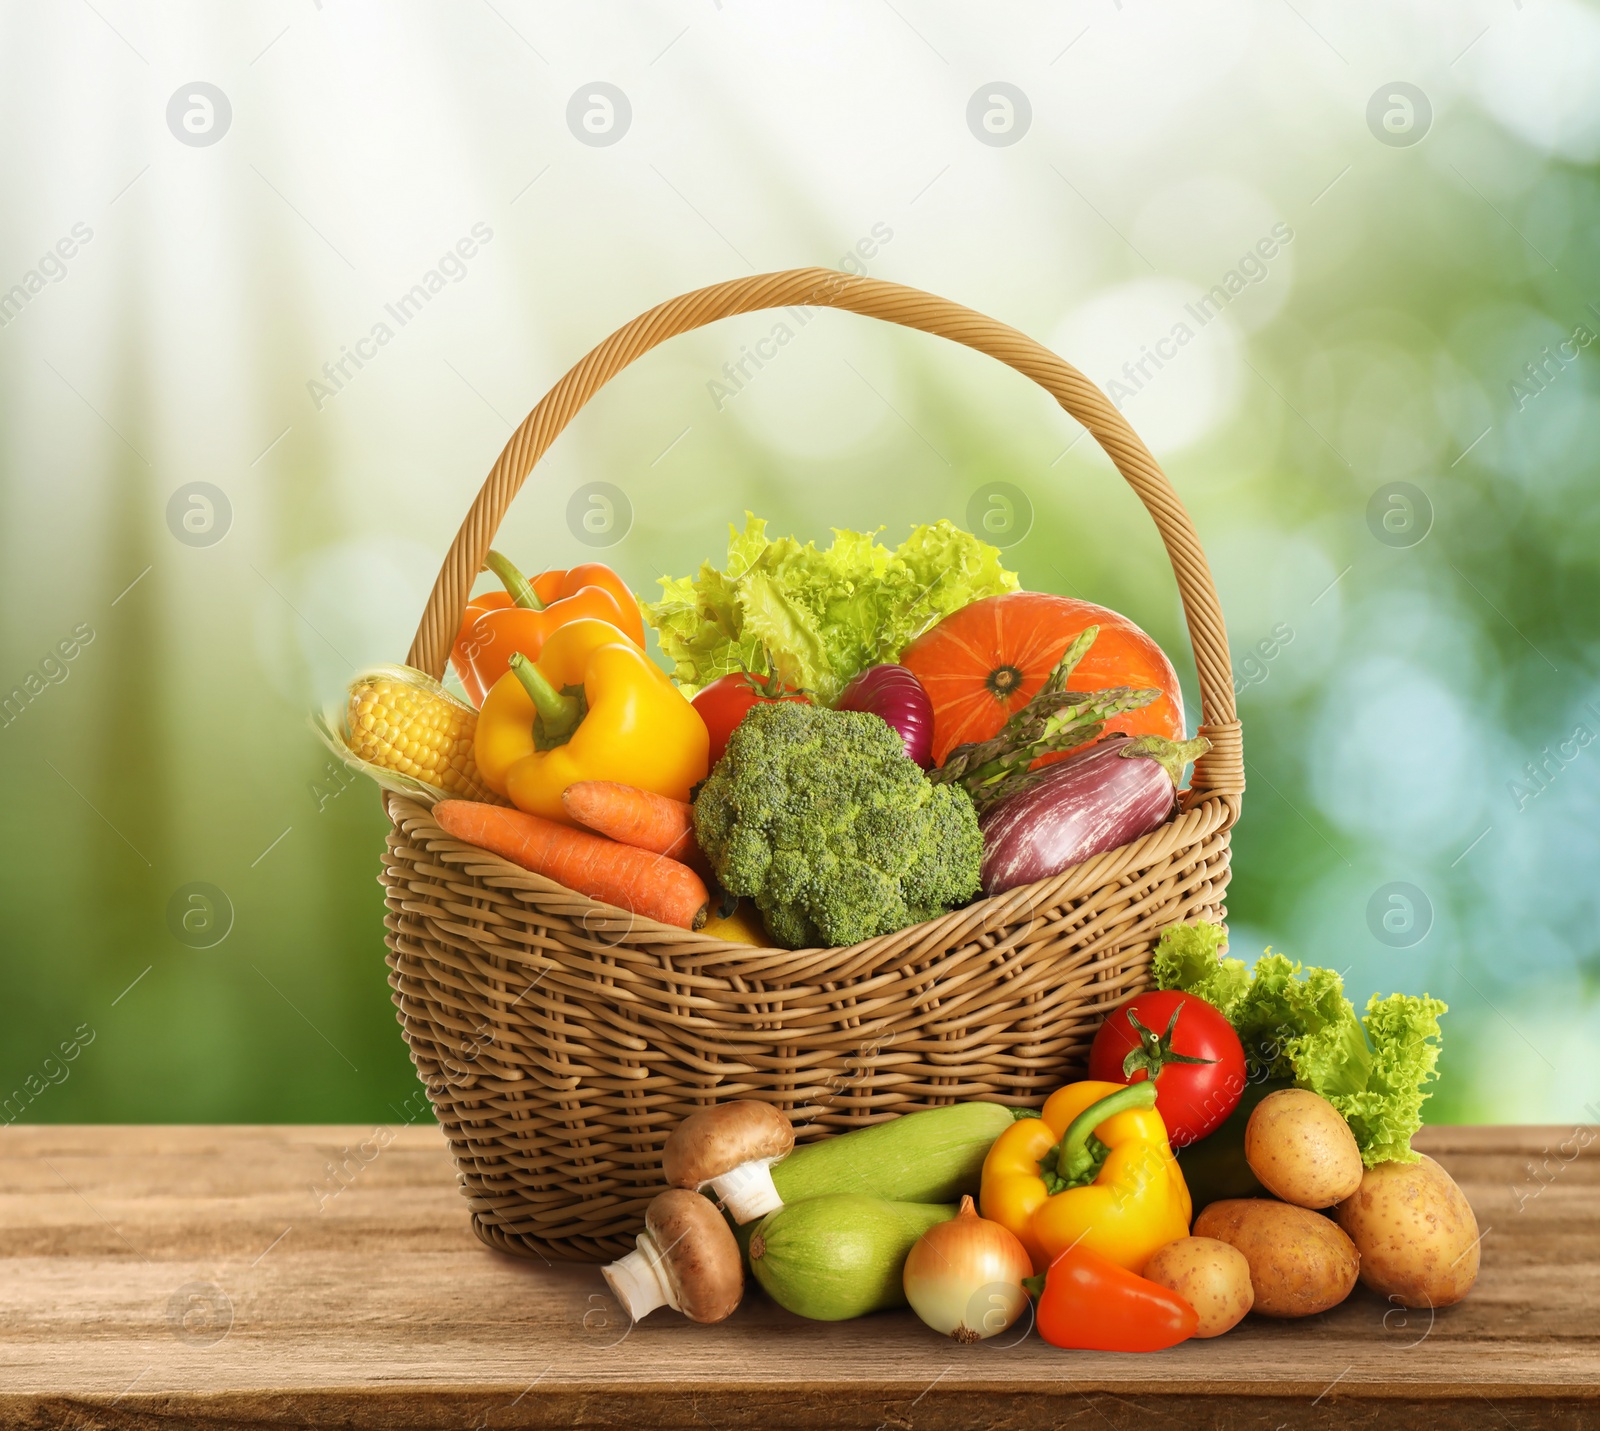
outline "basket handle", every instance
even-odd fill
[[[612,377],[663,341],[724,318],[770,308],[817,306],[847,310],[949,339],[996,358],[1041,386],[1095,438],[1143,502],[1159,531],[1176,576],[1196,661],[1202,704],[1200,731],[1213,745],[1195,764],[1189,803],[1211,794],[1238,799],[1244,789],[1244,770],[1227,637],[1217,594],[1197,533],[1177,494],[1140,438],[1100,389],[1053,352],[1016,329],[939,296],[883,280],[821,268],[803,268],[727,281],[687,293],[661,304],[619,328],[572,367],[539,402],[508,440],[456,535],[434,585],[406,661],[438,679],[456,637],[472,585],[506,511],[532,468],[586,403]]]

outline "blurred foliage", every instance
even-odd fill
[[[1596,357],[1577,332],[1600,331],[1600,102],[1592,83],[1558,84],[1600,53],[1595,9],[1562,3],[1519,14],[1410,5],[1333,16],[1326,35],[1244,4],[1197,15],[1131,5],[1082,27],[1041,6],[984,18],[930,4],[906,27],[843,7],[823,32],[760,7],[640,6],[636,33],[603,32],[581,14],[515,20],[538,31],[535,58],[486,7],[447,20],[422,6],[139,10],[117,16],[126,38],[164,63],[142,69],[91,12],[7,14],[0,291],[82,219],[95,236],[0,332],[0,692],[38,686],[0,726],[7,815],[0,829],[0,1095],[23,1089],[27,1120],[397,1120],[415,1086],[387,993],[377,872],[385,825],[374,790],[333,772],[305,720],[358,666],[402,657],[445,545],[516,419],[595,341],[656,301],[723,276],[860,255],[852,265],[964,301],[1040,337],[1106,387],[1147,364],[1124,410],[1164,462],[1207,544],[1234,644],[1250,781],[1229,894],[1234,953],[1280,952],[1345,971],[1350,994],[1427,990],[1451,1003],[1433,1120],[1549,1121],[1600,1117],[1596,628]],[[555,445],[508,518],[500,543],[530,569],[604,555],[641,590],[719,555],[747,506],[797,536],[981,515],[987,483],[1020,488],[1033,520],[1006,553],[1027,586],[1076,593],[1127,612],[1164,642],[1200,710],[1174,583],[1148,521],[1103,455],[1047,398],[985,357],[846,315],[817,314],[727,394],[714,387],[783,317],[764,313],[680,338],[613,381]],[[434,300],[319,403],[313,383],[477,222],[493,236]],[[176,69],[211,75],[233,99],[232,130],[213,148],[177,145],[162,120]],[[603,71],[632,96],[635,127],[614,149],[579,145],[565,127],[567,97]],[[976,144],[963,122],[968,95],[1001,72],[1032,96],[1032,130],[1011,148]],[[1374,85],[1411,74],[1431,97],[1431,131],[1412,147],[1380,142],[1365,118]],[[602,554],[578,541],[568,504],[592,480],[626,493],[632,527]],[[222,541],[186,544],[168,505],[194,482],[220,487],[232,510]],[[1201,325],[1187,310],[1281,223],[1293,233],[1219,316]],[[212,948],[180,938],[188,885],[223,891],[233,920]],[[1181,322],[1192,340],[1148,358]]]

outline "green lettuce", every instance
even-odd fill
[[[1371,998],[1360,1021],[1334,970],[1304,967],[1268,950],[1251,970],[1237,959],[1219,957],[1225,933],[1217,924],[1175,925],[1162,935],[1152,961],[1156,987],[1187,991],[1215,1005],[1235,1027],[1245,1048],[1251,1079],[1287,1078],[1331,1101],[1349,1123],[1367,1167],[1389,1161],[1416,1161],[1410,1140],[1421,1125],[1427,1084],[1436,1078],[1441,1034],[1439,1018],[1448,1008],[1438,999],[1397,994]]]
[[[696,577],[662,578],[663,599],[642,606],[674,668],[674,679],[690,693],[732,671],[775,672],[785,681],[829,705],[852,677],[870,665],[895,660],[910,641],[944,616],[977,599],[1019,589],[1017,576],[1000,565],[1000,551],[945,521],[919,527],[892,553],[871,534],[835,529],[833,542],[826,550],[788,538],[767,538],[765,522],[748,513],[744,532],[731,527],[725,568],[705,562]]]

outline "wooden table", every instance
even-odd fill
[[[673,1427],[705,1431],[812,1426],[928,1431],[943,1427],[1222,1428],[1238,1431],[1332,1428],[1597,1428],[1600,1415],[1600,1149],[1581,1154],[1593,1130],[1529,1128],[1428,1129],[1419,1141],[1461,1181],[1484,1228],[1483,1275],[1467,1303],[1435,1315],[1396,1310],[1362,1288],[1338,1310],[1295,1324],[1252,1318],[1226,1337],[1144,1357],[1061,1352],[1026,1334],[962,1348],[935,1337],[907,1312],[842,1324],[805,1323],[754,1294],[728,1324],[701,1329],[663,1310],[630,1331],[593,1268],[526,1263],[487,1250],[473,1238],[441,1135],[433,1127],[13,1127],[0,1131],[0,1423],[9,1426]]]

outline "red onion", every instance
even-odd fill
[[[991,806],[980,819],[984,848],[981,886],[986,897],[1050,877],[1093,856],[1132,841],[1160,826],[1173,811],[1177,785],[1186,763],[1209,747],[1206,741],[1173,742],[1152,735],[1133,740],[1117,734],[1100,741],[1088,750],[1042,769],[1037,782]]]
[[[932,764],[933,714],[932,703],[923,685],[911,671],[900,665],[886,664],[866,668],[848,683],[834,708],[843,711],[866,711],[877,715],[902,737],[907,756],[925,770]]]

